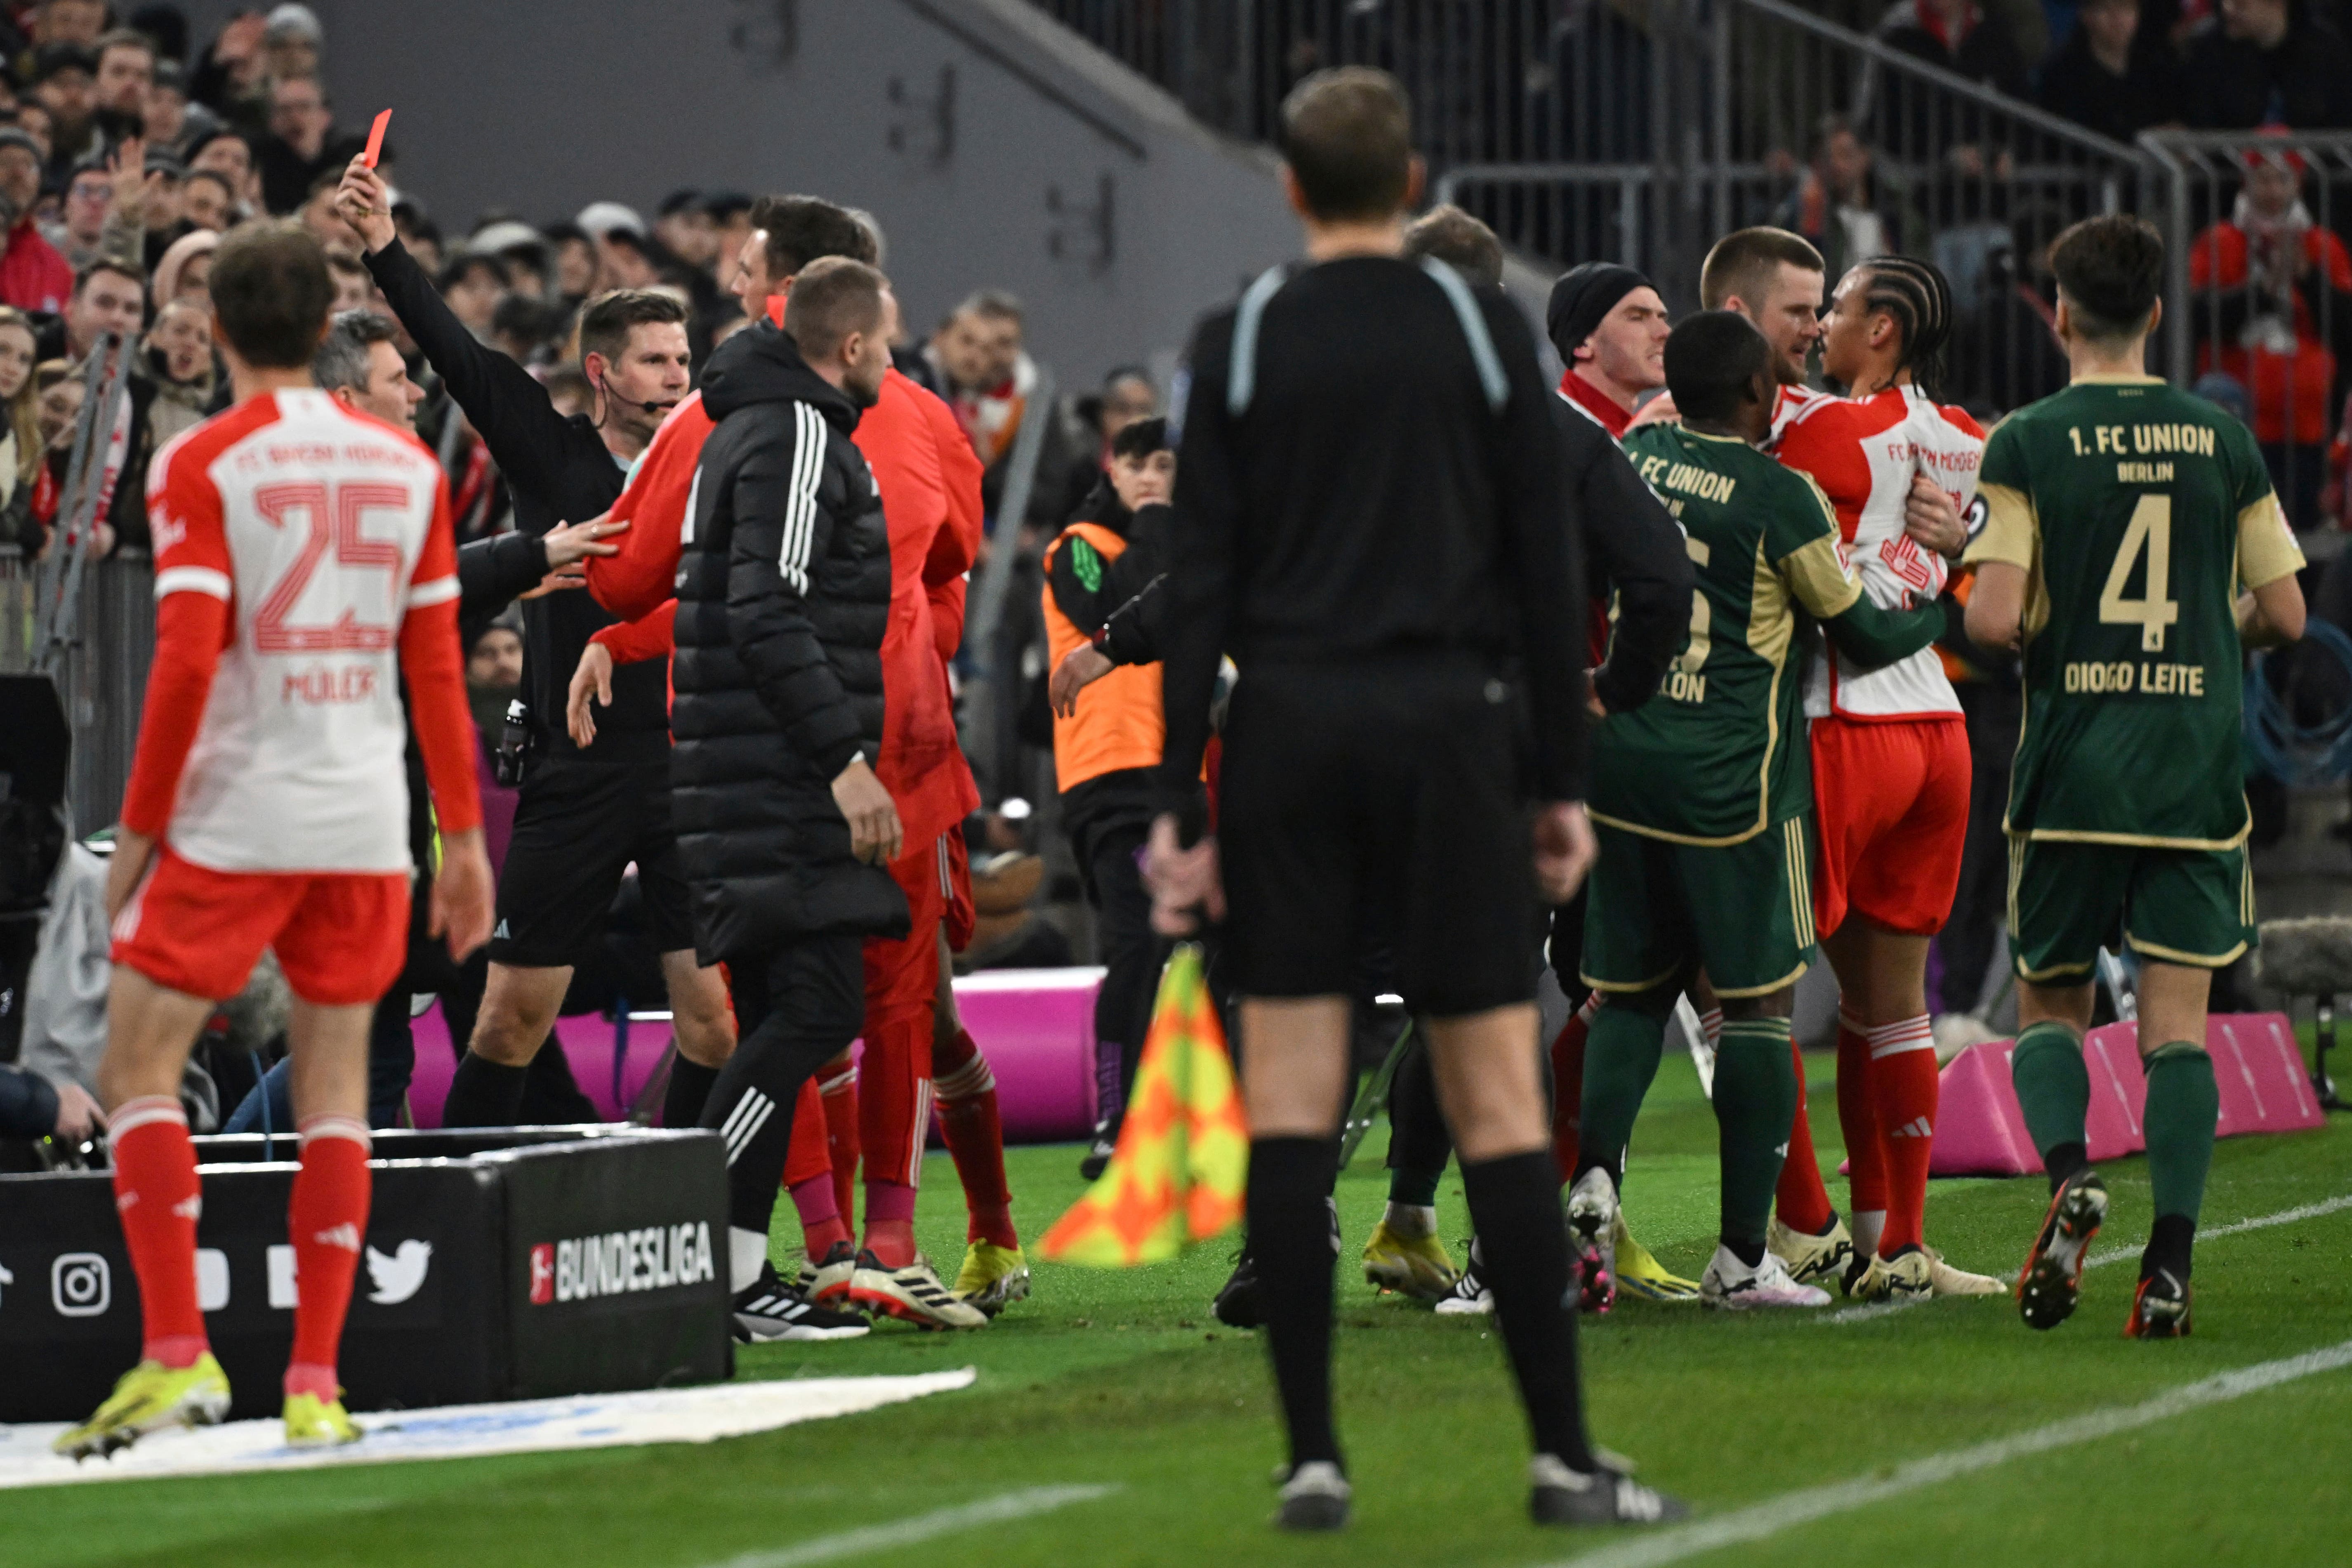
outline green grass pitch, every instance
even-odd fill
[[[980,1369],[975,1386],[899,1407],[713,1444],[16,1491],[5,1498],[0,1566],[105,1564],[628,1564],[667,1568],[779,1561],[814,1541],[1037,1487],[1096,1483],[1118,1490],[1053,1512],[824,1560],[1066,1564],[1553,1564],[1626,1543],[1633,1534],[1541,1532],[1524,1520],[1524,1435],[1490,1321],[1444,1318],[1365,1288],[1353,1260],[1385,1194],[1378,1131],[1341,1181],[1340,1423],[1358,1493],[1353,1529],[1341,1539],[1286,1540],[1265,1528],[1279,1440],[1257,1336],[1222,1329],[1207,1310],[1230,1254],[1220,1245],[1160,1268],[1115,1273],[1036,1266],[1036,1295],[982,1332],[946,1337],[888,1326],[855,1343],[748,1350],[741,1377]],[[1938,1302],[1871,1321],[1827,1324],[1819,1313],[1732,1319],[1633,1300],[1583,1331],[1594,1435],[1707,1516],[2143,1399],[2201,1378],[2352,1339],[2352,1209],[2211,1239],[2199,1250],[2196,1337],[2156,1345],[2119,1337],[2135,1273],[2127,1262],[2093,1271],[2076,1319],[2049,1335],[2024,1330],[2008,1299]],[[1687,1561],[1706,1563],[2105,1564],[2313,1564],[2352,1560],[2352,1369],[2336,1370],[2049,1454],[2027,1457]],[[1636,1133],[1627,1212],[1636,1233],[1681,1273],[1698,1274],[1715,1232],[1714,1126],[1686,1060],[1668,1061]],[[2220,1144],[2205,1209],[2207,1229],[2352,1193],[2352,1123]],[[2011,1274],[2045,1205],[2042,1182],[1937,1182],[1928,1234],[1958,1265]],[[1014,1150],[1017,1219],[1033,1237],[1079,1192],[1075,1148]],[[936,1155],[928,1167],[919,1229],[945,1273],[961,1255],[962,1214],[951,1166]],[[2148,1220],[2145,1163],[2105,1167],[2116,1204],[2096,1251],[2139,1244]],[[1830,1063],[1811,1061],[1816,1135],[1836,1137]],[[1448,1237],[1467,1232],[1456,1179],[1440,1196]]]

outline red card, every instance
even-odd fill
[[[382,111],[375,117],[366,145],[363,156],[364,165],[373,170],[377,165],[392,110],[388,109]]]

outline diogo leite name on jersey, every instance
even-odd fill
[[[2206,693],[2203,667],[2197,665],[2173,662],[2121,660],[2117,661],[2070,661],[2063,667],[2063,689],[2067,693],[2132,694],[2202,698]]]

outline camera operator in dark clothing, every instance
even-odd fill
[[[509,1125],[520,1107],[527,1067],[548,1038],[575,965],[593,946],[627,864],[638,865],[648,938],[660,954],[678,1049],[687,1058],[715,1068],[732,1052],[733,1028],[719,973],[698,966],[670,812],[668,728],[664,666],[653,661],[619,670],[592,752],[574,746],[563,724],[568,682],[591,634],[612,621],[585,593],[553,593],[524,604],[524,689],[530,741],[517,815],[500,881],[487,990],[443,1115],[447,1126]],[[509,486],[520,531],[531,536],[600,517],[621,493],[626,470],[689,384],[684,309],[668,294],[621,289],[591,300],[580,317],[583,368],[595,392],[591,413],[564,418],[521,365],[479,342],[446,306],[397,237],[381,178],[354,159],[337,194],[337,211],[362,237],[371,276],[489,449]]]
[[[1345,68],[1311,76],[1284,103],[1285,191],[1306,224],[1307,267],[1268,273],[1196,333],[1170,556],[1173,601],[1164,691],[1167,740],[1148,868],[1160,929],[1179,932],[1230,910],[1223,952],[1242,1003],[1244,1096],[1252,1133],[1247,1216],[1292,1457],[1277,1522],[1302,1531],[1344,1526],[1350,1496],[1330,1417],[1332,1258],[1328,1207],[1348,1063],[1349,982],[1367,906],[1392,912],[1396,967],[1406,1005],[1430,1019],[1430,1053],[1535,1445],[1529,1509],[1544,1523],[1656,1521],[1676,1506],[1600,1463],[1583,1426],[1567,1250],[1538,1067],[1534,986],[1538,902],[1572,895],[1594,853],[1584,809],[1583,588],[1560,495],[1559,439],[1527,323],[1504,299],[1474,289],[1444,262],[1402,260],[1404,215],[1422,182],[1402,91],[1384,73]],[[1199,775],[1219,658],[1229,651],[1242,670],[1224,731],[1217,835],[1183,848],[1181,827],[1202,826]]]

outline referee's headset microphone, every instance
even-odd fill
[[[592,389],[598,395],[612,403],[616,403],[665,416],[678,406],[679,399],[666,402],[633,400],[620,394],[610,385],[609,376],[598,376],[592,381]]]

